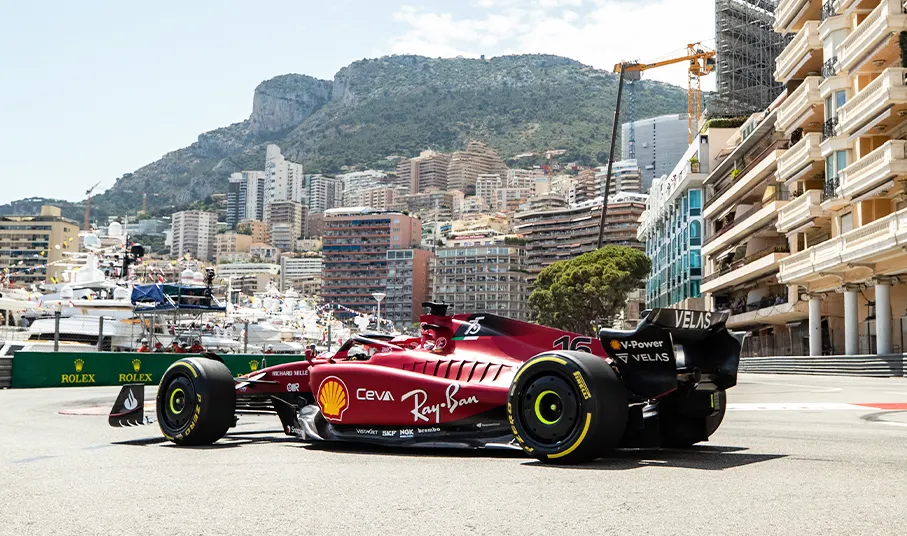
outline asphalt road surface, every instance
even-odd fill
[[[263,416],[241,423],[229,437],[209,448],[177,448],[163,441],[156,426],[110,429],[103,414],[112,403],[118,388],[0,390],[0,535],[116,534],[209,535],[312,534],[322,535],[537,534],[633,534],[760,535],[791,534],[904,535],[907,529],[907,380],[743,375],[739,386],[730,391],[728,416],[710,443],[692,450],[630,451],[581,467],[550,467],[510,451],[404,451],[354,448],[329,451],[289,439],[280,433],[276,418]]]

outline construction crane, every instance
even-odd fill
[[[86,191],[86,199],[84,217],[84,230],[89,231],[91,201],[92,193],[95,189],[100,183],[98,182]]]
[[[704,46],[700,43],[687,44],[685,53],[680,56],[652,63],[624,62],[615,65],[614,73],[626,73],[626,79],[630,81],[639,80],[643,71],[659,67],[685,62],[689,62],[688,75],[688,143],[692,143],[693,137],[698,128],[698,120],[702,113],[701,77],[711,73],[715,70],[716,62],[715,58],[716,52]],[[630,139],[629,143],[635,146],[635,139]],[[631,111],[630,123],[635,119]]]
[[[698,130],[698,120],[702,110],[702,103],[700,77],[714,71],[716,64],[715,51],[705,47],[700,43],[687,44],[686,53],[682,56],[645,64],[634,61],[615,64],[614,72],[619,74],[617,99],[612,126],[609,155],[597,246],[599,250],[603,245],[604,232],[607,213],[612,171],[623,89],[625,80],[632,81],[639,81],[643,71],[659,67],[688,61],[688,142],[692,144],[694,132]],[[632,128],[632,116],[631,118],[631,138],[628,142],[631,148],[635,147],[635,132]]]

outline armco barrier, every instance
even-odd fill
[[[890,354],[887,355],[825,356],[791,356],[757,357],[742,358],[739,371],[749,373],[789,374],[877,377],[905,377],[905,354]]]
[[[157,384],[168,367],[178,359],[195,356],[191,354],[106,352],[56,353],[52,352],[17,352],[12,361],[12,388],[98,386],[113,386],[129,383]],[[268,366],[302,360],[302,356],[281,354],[255,355],[223,354],[222,358],[235,376],[261,369],[265,360]]]
[[[12,358],[6,357],[0,357],[0,388],[7,388],[11,386],[12,368]]]

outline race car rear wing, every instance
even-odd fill
[[[602,329],[599,334],[605,350],[615,363],[631,390],[641,397],[657,397],[677,389],[678,374],[693,373],[715,384],[718,389],[728,389],[736,384],[744,333],[730,332],[726,326],[729,313],[672,309],[655,309],[645,316],[635,330],[629,331]],[[678,363],[678,354],[682,354],[681,363]]]

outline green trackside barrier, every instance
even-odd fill
[[[158,384],[163,374],[172,363],[182,358],[198,356],[197,354],[112,352],[17,352],[13,360],[12,388],[103,386],[114,386],[130,383]],[[264,359],[268,366],[303,360],[304,356],[287,354],[252,355],[224,354],[222,358],[235,377],[262,368]]]

